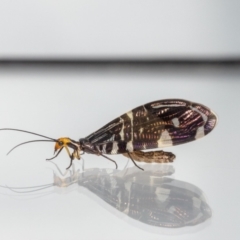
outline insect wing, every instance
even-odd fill
[[[216,126],[217,119],[216,115],[208,108],[200,104],[178,99],[168,99],[152,102],[138,107],[120,116],[104,126],[97,131],[85,138],[95,149],[103,153],[110,154],[115,154],[147,149],[159,148],[186,143],[202,137],[208,134]]]

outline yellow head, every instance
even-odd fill
[[[60,153],[63,148],[65,148],[72,162],[75,158],[79,160],[80,160],[80,150],[81,152],[80,144],[77,142],[71,139],[66,137],[62,137],[62,138],[57,139],[54,150],[55,154],[57,152],[56,156]],[[74,150],[71,154],[69,148],[71,148]]]
[[[0,131],[3,130],[9,130],[22,132],[38,136],[45,138],[46,139],[40,139],[23,142],[17,145],[11,149],[8,153],[8,154],[18,147],[25,144],[36,142],[55,142],[55,151],[53,152],[57,152],[54,157],[45,160],[51,160],[57,157],[62,150],[64,148],[65,148],[69,156],[71,161],[69,166],[67,169],[71,167],[72,163],[72,162],[75,158],[79,160],[80,160],[80,156],[82,149],[80,141],[75,141],[69,138],[65,137],[57,139],[51,138],[47,136],[44,136],[44,135],[32,132],[19,129],[9,128],[2,128],[4,129],[0,129]],[[69,148],[73,148],[73,152],[71,154]]]

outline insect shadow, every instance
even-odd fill
[[[32,194],[34,192],[52,187],[58,193],[66,193],[76,189],[87,194],[89,191],[95,195],[95,200],[99,202],[99,198],[109,205],[133,219],[152,226],[168,228],[179,228],[187,226],[193,226],[202,223],[211,217],[212,211],[207,203],[203,193],[200,189],[192,184],[168,177],[174,173],[174,168],[170,165],[163,165],[156,167],[156,165],[145,165],[145,172],[139,172],[135,167],[127,168],[123,170],[109,169],[103,169],[95,168],[82,171],[75,169],[75,165],[64,173],[61,172],[57,165],[53,163],[56,167],[53,173],[53,183],[39,186],[34,186],[25,188],[7,187],[11,190],[19,194],[26,193]]]

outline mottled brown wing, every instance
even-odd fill
[[[87,137],[85,139],[97,150],[107,154],[115,154],[135,151],[147,149],[159,148],[186,143],[202,137],[212,131],[216,124],[217,118],[215,114],[208,108],[200,104],[178,99],[168,99],[152,102],[138,107],[126,113],[115,119]]]

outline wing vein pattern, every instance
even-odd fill
[[[96,150],[106,154],[116,154],[148,149],[159,148],[186,143],[202,137],[208,134],[215,127],[217,120],[216,115],[207,107],[201,104],[179,99],[168,99],[152,102],[138,107],[124,114],[110,122],[95,132],[85,138],[93,147]]]

